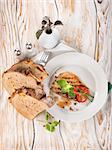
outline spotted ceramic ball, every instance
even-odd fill
[[[26,47],[27,49],[31,49],[32,48],[32,44],[30,43],[26,43]]]
[[[19,49],[15,49],[14,52],[17,56],[21,55],[21,51]]]

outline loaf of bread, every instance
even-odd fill
[[[46,104],[44,99],[43,101],[43,97],[45,100],[45,93],[43,87],[43,81],[48,75],[44,68],[40,65],[36,64],[31,60],[24,60],[20,62],[16,64],[15,64],[9,69],[3,73],[3,84],[5,88],[10,95],[10,103],[15,107],[17,111],[25,117],[29,119],[32,119],[36,117],[36,115],[43,111],[47,109],[48,107],[47,102]]]

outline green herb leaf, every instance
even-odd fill
[[[76,94],[69,91],[68,95],[72,98],[75,98],[76,96]]]
[[[48,122],[45,126],[45,127],[49,132],[50,130],[50,124]]]
[[[39,29],[36,33],[36,37],[38,40],[43,31],[41,28],[40,31]]]
[[[55,121],[51,123],[53,124],[52,125],[56,126],[59,125],[60,122],[59,121]]]
[[[65,80],[58,80],[57,82],[60,87],[63,88],[68,85],[67,81]]]
[[[110,92],[112,88],[112,85],[109,81],[108,83],[108,94]]]
[[[53,123],[49,124],[51,123],[47,123],[46,126],[45,126],[48,131],[53,132],[55,131],[56,124],[55,126]]]
[[[45,114],[45,120],[48,121],[48,120],[50,116],[50,115],[47,111]]]
[[[75,98],[76,94],[74,92],[74,87],[69,84],[71,83],[69,83],[65,80],[58,80],[57,82],[60,87],[61,87],[62,93],[68,93],[69,96],[73,98]]]
[[[55,126],[51,124],[50,127],[50,131],[53,132],[55,131]]]
[[[74,92],[74,87],[70,87],[72,88],[69,88],[68,95],[73,98],[77,97],[76,96],[76,94]]]
[[[58,125],[59,125],[60,122],[58,121],[49,122],[49,118],[51,118],[51,115],[47,112],[46,111],[45,117],[46,123],[45,127],[48,131],[53,132],[55,131],[55,127]]]
[[[69,90],[72,86],[65,80],[58,80],[57,82],[60,87],[62,91],[62,93],[65,93],[69,91]]]
[[[69,92],[69,90],[71,87],[72,86],[68,84],[67,86],[66,84],[66,86],[62,88],[62,92],[64,93]]]

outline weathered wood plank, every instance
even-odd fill
[[[72,43],[74,39],[78,40],[80,44],[77,47],[82,50],[82,52],[87,54],[91,56],[97,60],[100,58],[100,64],[106,72],[108,79],[110,78],[110,72],[112,63],[111,62],[112,58],[111,51],[111,29],[112,25],[110,24],[111,16],[111,3],[108,1],[106,5],[105,3],[100,6],[96,0],[93,4],[91,0],[88,4],[88,1],[86,1],[85,5],[83,0],[82,4],[84,8],[83,9],[82,13],[84,14],[84,9],[86,4],[86,8],[87,6],[86,13],[88,8],[90,11],[89,16],[91,15],[92,16],[88,18],[90,20],[88,21],[93,20],[93,23],[91,27],[92,29],[91,36],[88,37],[94,41],[92,45],[92,49],[90,48],[90,44],[88,47],[89,47],[88,51],[84,51],[88,49],[82,49],[81,44],[84,46],[85,43],[87,44],[90,42],[86,41],[83,43],[83,36],[78,36],[71,38],[72,40],[67,42]],[[111,141],[110,137],[111,133],[111,125],[110,127],[111,121],[111,99],[109,96],[109,100],[107,103],[104,107],[108,107],[108,110],[103,109],[98,113],[96,118],[95,121],[91,119],[85,122],[85,125],[88,126],[87,131],[83,123],[78,124],[79,129],[83,124],[82,130],[78,130],[77,125],[77,124],[75,124],[67,126],[66,124],[62,124],[62,132],[65,143],[67,148],[69,149],[75,145],[75,147],[79,148],[80,149],[85,147],[87,150],[88,148],[95,149],[100,149],[98,148],[106,149],[110,149]],[[70,6],[63,3],[59,5],[59,2],[58,5],[59,7],[64,9],[65,6],[65,10],[58,9],[61,11],[59,12],[67,12],[67,8],[69,8],[69,13],[66,13],[66,17],[68,21],[70,19],[72,18],[67,16],[71,16],[71,12],[69,7]],[[84,38],[87,40],[85,37],[86,37],[86,33],[89,35],[88,31],[90,31],[91,30],[87,28],[85,34],[82,29],[81,34],[85,36]],[[81,26],[72,19],[72,26],[73,24],[74,22],[74,26],[78,24],[78,28],[83,29],[83,25]],[[72,35],[73,31],[73,26],[68,30],[72,32],[68,33],[67,38]],[[71,136],[74,131],[79,135],[79,139],[75,136]],[[76,12],[76,10],[77,9],[73,9],[75,10],[74,16],[79,13],[80,14],[80,9],[77,10],[79,11],[79,12]],[[80,8],[81,2],[76,1],[75,6],[77,2],[79,6],[78,9],[79,7]],[[83,136],[83,132],[85,132],[87,136]],[[65,128],[66,130],[67,137],[65,134]],[[100,22],[100,26],[96,25]],[[92,140],[89,144],[90,139],[92,139]],[[63,33],[67,34],[67,31]],[[71,27],[69,24],[68,28]],[[95,11],[93,15],[93,10]],[[93,49],[93,55],[92,55],[92,51]],[[68,140],[68,137],[72,137],[70,138]],[[84,140],[85,138],[85,142],[83,143]],[[85,20],[81,20],[82,22]],[[71,142],[73,145],[71,146]],[[69,145],[70,144],[71,147],[70,148]],[[79,140],[80,139],[80,142],[79,144]],[[82,142],[83,144],[83,146],[82,147]],[[63,7],[60,6],[63,5]],[[77,45],[77,43],[74,44]],[[65,15],[64,13],[63,16]],[[82,25],[84,24],[83,22]],[[66,37],[65,40],[66,42]],[[102,136],[103,133],[103,138]],[[93,143],[91,142],[94,141]],[[86,16],[87,17],[87,13]]]
[[[72,9],[70,4],[66,5],[66,3],[58,1],[59,13],[59,18],[63,18],[61,19],[64,20],[64,28],[63,37],[66,42],[73,47],[77,46],[76,47],[81,50],[82,53],[85,53],[94,58],[94,55],[96,47],[96,35],[97,31],[96,27],[97,15],[96,13],[94,1],[80,1],[76,0],[74,3],[74,10],[72,4]],[[73,146],[76,149],[99,149],[99,147],[95,133],[94,122],[94,121],[95,120],[91,119],[87,121],[86,121],[76,124],[77,123],[69,124],[62,123],[61,126],[62,135],[64,140],[65,146],[67,149],[71,149],[72,150]],[[71,3],[72,3],[72,1],[68,1]],[[68,30],[66,32],[66,29],[70,29]]]
[[[32,121],[29,121],[17,113],[10,103],[9,103],[7,99],[8,95],[3,89],[0,102],[0,147],[1,150],[10,150],[19,149],[17,150],[24,149],[28,149],[32,146],[33,134],[33,130]],[[17,23],[16,10],[16,1],[11,0],[9,1],[0,1],[0,30],[1,28],[0,37],[1,37],[0,40],[0,60],[1,58],[0,65],[0,71],[2,71],[2,73],[5,69],[10,67],[14,62],[14,53],[13,53],[15,45],[17,45],[18,41]]]
[[[62,34],[63,40],[65,40],[70,46],[79,48],[81,52],[85,53],[99,61],[99,63],[104,69],[107,75],[108,80],[112,82],[111,74],[112,56],[111,48],[112,46],[111,42],[112,32],[112,21],[109,21],[112,19],[111,12],[112,5],[110,0],[105,0],[100,4],[95,0],[82,0],[84,1],[76,0],[34,0],[1,0],[0,3],[0,56],[0,71],[3,72],[6,68],[11,66],[15,61],[13,50],[16,48],[21,48],[21,50],[26,50],[25,46],[26,42],[31,42],[35,48],[37,48],[38,52],[43,49],[39,49],[38,41],[36,40],[35,33],[39,28],[43,16],[47,15],[51,17],[53,21],[57,19],[61,19],[64,24]],[[17,149],[20,150],[33,148],[35,150],[39,149],[40,150],[48,149],[59,150],[65,149],[70,150],[77,149],[81,150],[82,149],[92,150],[94,149],[99,150],[100,148],[105,149],[110,149],[111,143],[111,102],[112,100],[110,95],[107,103],[101,111],[93,118],[83,122],[79,123],[69,124],[61,122],[60,126],[55,133],[51,134],[46,131],[43,127],[37,120],[44,120],[44,114],[42,114],[34,120],[34,129],[32,122],[25,119],[15,111],[13,107],[7,101],[7,94],[3,88],[1,93],[0,106],[0,116],[1,120],[0,127],[0,149],[3,150]]]
[[[62,36],[65,41],[71,46],[74,47],[76,47],[81,50],[80,51],[89,55],[92,57],[94,57],[94,53],[96,41],[96,13],[94,4],[93,0],[90,1],[86,0],[82,1],[76,0],[69,0],[69,4],[68,1],[62,1],[58,0],[57,2],[59,13],[59,19],[61,19],[63,21],[64,25],[63,32]]]
[[[35,35],[36,31],[40,28],[43,16],[47,16],[45,15],[52,17],[50,18],[54,20],[57,19],[53,16],[56,16],[56,10],[54,1],[43,1],[39,0],[41,1],[36,2],[38,1],[31,2],[33,1],[18,1],[17,6],[17,21],[19,38],[20,42],[21,50],[26,50],[25,44],[28,42],[31,42],[34,48],[36,47],[39,53],[38,46],[39,48],[38,42]],[[40,127],[37,122],[35,118],[34,125],[35,129],[35,133],[33,149],[47,149],[45,148],[52,149],[63,149],[63,147],[59,131],[57,129],[56,133],[50,135],[43,127],[42,124]],[[40,120],[42,120],[42,114],[40,117]],[[58,138],[57,139],[57,140],[54,139]],[[39,7],[40,6],[42,7]]]
[[[112,60],[112,50],[111,52],[112,44],[112,2],[110,1],[104,1],[100,4],[96,1],[97,14],[98,18],[97,21],[99,25],[98,28],[97,33],[98,31],[98,36],[97,47],[96,51],[98,52],[96,60],[100,59],[99,60],[99,63],[103,68],[106,73],[108,81],[112,82],[111,74]],[[111,127],[112,111],[111,113],[112,108],[111,106],[112,100],[111,93],[108,97],[108,101],[107,102],[98,114],[96,115],[95,120],[96,129],[96,133],[101,150],[102,149],[108,149],[110,150],[112,148],[111,145],[111,137],[112,125]]]

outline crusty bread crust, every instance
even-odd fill
[[[18,72],[19,72],[26,75],[31,75],[32,77],[36,77],[35,78],[38,82],[42,82],[48,75],[44,68],[40,65],[36,64],[31,60],[24,60],[20,62],[15,64],[8,70],[6,71],[9,72],[13,72],[11,71]]]

